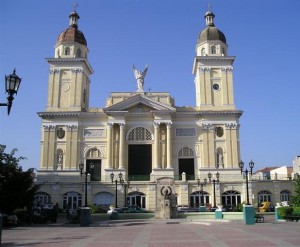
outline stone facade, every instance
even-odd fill
[[[83,205],[85,189],[84,176],[80,176],[79,164],[83,163],[85,171],[89,172],[87,191],[88,204],[106,206],[114,203],[117,191],[117,202],[119,206],[134,205],[154,211],[158,209],[158,194],[159,187],[157,183],[161,179],[173,179],[172,194],[177,199],[177,204],[197,207],[201,204],[222,204],[226,206],[234,206],[245,201],[245,182],[238,166],[240,159],[239,120],[243,112],[235,108],[233,86],[233,63],[236,57],[228,56],[225,35],[210,37],[207,28],[214,28],[214,16],[210,11],[205,14],[207,26],[200,34],[193,66],[196,100],[196,107],[176,106],[174,99],[169,93],[157,92],[145,93],[140,83],[136,92],[116,92],[109,95],[103,108],[89,108],[90,76],[94,71],[88,61],[88,51],[83,34],[78,29],[79,14],[73,12],[70,16],[70,28],[64,32],[73,33],[65,40],[61,34],[56,43],[54,58],[47,58],[49,65],[48,98],[46,111],[37,113],[42,120],[41,154],[40,167],[38,173],[38,182],[42,185],[38,199],[42,203],[50,200],[64,208],[75,209]],[[290,181],[255,181],[250,178],[250,193],[252,203],[258,203],[257,194],[261,191],[269,191],[273,202],[279,201],[281,191],[293,191]],[[131,180],[127,189],[118,182],[112,182],[111,173],[117,181],[120,173],[125,182]],[[205,184],[201,191],[197,179],[202,182],[212,173],[212,180]],[[147,66],[142,75],[144,80],[147,70]],[[216,172],[220,175],[216,182]],[[94,168],[90,170],[92,163]]]

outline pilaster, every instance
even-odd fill
[[[169,169],[173,168],[172,165],[172,130],[171,132],[172,128],[172,123],[166,123],[167,129],[167,169]]]
[[[112,131],[113,125],[112,123],[108,123],[107,126],[107,167],[105,168],[109,169],[112,169]]]
[[[124,169],[124,155],[125,139],[125,132],[124,134],[125,124],[123,123],[121,123],[119,124],[120,128],[120,136],[119,153],[119,167],[120,169]]]

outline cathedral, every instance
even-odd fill
[[[87,42],[83,32],[79,30],[79,14],[74,10],[69,16],[69,27],[58,36],[54,50],[54,57],[47,58],[49,65],[48,96],[45,111],[37,113],[42,122],[41,135],[41,155],[38,173],[38,182],[41,186],[37,199],[41,203],[57,203],[62,208],[76,209],[84,205],[84,197],[89,205],[107,206],[113,204],[120,207],[134,205],[146,210],[157,211],[157,202],[163,181],[172,186],[171,193],[175,196],[177,205],[187,205],[192,208],[197,208],[201,205],[220,205],[234,207],[246,201],[246,191],[245,178],[241,175],[240,162],[239,120],[243,113],[235,107],[234,95],[233,66],[235,57],[229,55],[227,42],[224,33],[217,29],[214,20],[215,16],[210,10],[205,13],[205,27],[199,33],[196,45],[196,52],[192,69],[194,77],[195,91],[196,101],[194,107],[178,106],[170,93],[162,92],[144,92],[144,82],[150,72],[147,66],[142,70],[138,70],[133,64],[133,75],[136,80],[136,92],[114,92],[108,95],[103,107],[89,108],[90,88],[90,77],[94,70],[89,62]],[[255,180],[249,175],[250,202],[255,205],[263,201],[279,202],[289,198],[294,188],[288,180]]]

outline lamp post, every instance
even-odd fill
[[[130,183],[130,179],[129,181],[128,179],[126,183],[122,178],[122,182],[121,183],[124,188],[124,197],[125,195],[124,203],[124,207],[127,207],[127,197],[126,192],[127,194],[127,188],[129,188]]]
[[[248,178],[248,174],[249,172],[252,176],[252,170],[254,166],[254,162],[251,160],[249,163],[250,172],[246,167],[246,170],[243,170],[244,166],[244,162],[241,160],[239,163],[239,168],[241,169],[241,173],[242,175],[244,171],[244,173],[246,178],[246,190],[247,200],[246,205],[252,205],[249,202],[249,191]]]
[[[113,180],[114,178],[114,173],[111,173],[110,175],[112,184],[114,182],[115,182],[115,208],[119,207],[117,205],[117,187],[118,181],[121,185],[122,183],[122,179],[123,181],[122,177],[122,173],[121,172],[118,174],[119,180],[117,178],[115,181]]]
[[[80,173],[81,177],[84,173],[85,176],[85,203],[84,207],[88,207],[87,200],[87,177],[89,173],[88,172],[86,167],[85,173],[84,171],[83,173],[84,165],[82,162],[79,165]],[[92,163],[90,163],[90,173],[94,168],[94,164]]]
[[[203,198],[203,202],[204,204],[203,191],[203,187],[206,186],[207,182],[207,180],[205,177],[204,182],[200,182],[200,178],[197,179],[197,185],[198,183],[200,198],[199,197],[199,202],[200,206],[202,202],[201,203],[201,198]]]
[[[214,206],[212,207],[216,208],[216,196],[215,187],[216,183],[220,182],[219,181],[219,177],[220,175],[217,171],[216,175],[215,173],[216,179],[215,178],[212,180],[212,175],[209,171],[208,176],[210,184],[212,182],[213,182],[213,192],[214,202]]]
[[[14,68],[13,74],[11,74],[7,76],[5,76],[5,90],[8,95],[7,99],[7,103],[0,103],[0,106],[7,106],[7,112],[9,116],[11,108],[12,107],[12,103],[14,99],[14,94],[17,94],[20,84],[22,79],[17,76],[15,72],[16,71]]]

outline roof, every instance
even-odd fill
[[[207,26],[205,29],[200,32],[198,40],[198,44],[199,44],[206,41],[211,40],[219,40],[225,43],[226,45],[226,39],[224,33],[217,29],[216,27],[212,26]]]
[[[69,16],[70,20],[70,24],[68,28],[59,35],[57,41],[56,45],[58,45],[65,42],[74,42],[87,46],[87,43],[84,34],[78,29],[78,25],[77,22],[80,17],[79,16],[76,12],[72,12]]]
[[[279,168],[278,166],[274,167],[266,167],[262,169],[256,171],[255,174],[260,172],[265,173],[266,172],[270,172],[272,170]]]
[[[83,33],[80,30],[79,31],[77,26],[73,27],[69,27],[58,36],[57,43],[56,43],[57,45],[65,42],[74,42],[87,46],[87,42]]]

